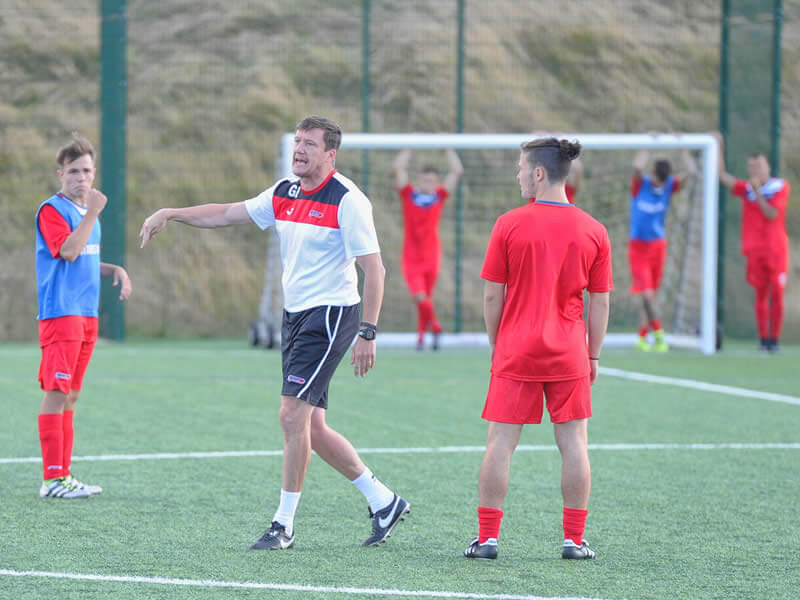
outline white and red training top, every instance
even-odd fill
[[[371,203],[352,181],[334,170],[318,187],[312,190],[303,190],[298,177],[284,178],[257,196],[246,201],[245,206],[251,218],[262,230],[274,225],[279,239],[283,272],[282,281],[285,311],[295,312],[323,305],[350,306],[360,302],[355,264],[355,257],[376,253],[380,250],[373,219]]]

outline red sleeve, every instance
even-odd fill
[[[682,183],[680,179],[676,176],[674,177],[673,178],[673,182],[674,181],[672,193],[677,193],[680,191]]]
[[[602,231],[602,235],[598,252],[592,265],[589,272],[589,281],[587,289],[590,293],[595,293],[610,292],[613,288],[612,265],[610,242],[607,231],[603,226]]]
[[[443,186],[441,186],[437,188],[436,193],[438,196],[441,202],[444,203],[445,201],[449,196],[450,195],[448,189]]]
[[[412,185],[408,184],[403,187],[398,189],[398,195],[404,200],[411,200],[413,193],[413,189]]]
[[[642,178],[634,176],[631,180],[631,192],[634,197],[638,194],[641,187],[642,182]]]
[[[784,186],[776,193],[773,196],[769,201],[769,203],[781,212],[785,212],[787,208],[790,192],[790,187],[788,182],[784,182]]]
[[[747,191],[748,182],[744,180],[737,180],[731,190],[732,195],[744,198],[746,197]]]
[[[52,205],[46,205],[39,211],[38,222],[38,227],[53,257],[57,259],[60,255],[60,249],[73,230],[59,212]]]
[[[482,279],[499,283],[507,283],[508,279],[508,266],[507,243],[505,230],[499,218],[492,231],[480,276]]]

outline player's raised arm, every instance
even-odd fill
[[[633,169],[633,177],[638,180],[642,179],[645,170],[648,162],[649,157],[649,153],[646,149],[642,149],[637,152],[634,158],[632,165]]]
[[[456,151],[449,147],[446,152],[449,168],[448,173],[445,178],[443,184],[449,194],[453,194],[464,171],[462,163]]]
[[[248,223],[252,221],[243,201],[229,204],[206,204],[192,207],[178,208],[163,208],[150,215],[144,222],[140,231],[141,244],[142,248],[157,234],[163,230],[169,221],[175,221],[199,228],[216,228]]]
[[[404,149],[396,156],[393,165],[394,180],[395,188],[399,190],[405,187],[409,184],[408,167],[411,155],[411,149]]]
[[[678,174],[677,178],[682,188],[690,180],[696,176],[697,170],[696,162],[688,149],[684,149],[682,153],[684,162],[684,171]]]
[[[722,134],[719,132],[715,132],[712,134],[717,139],[718,143],[719,158],[718,161],[718,168],[719,180],[721,184],[730,189],[732,189],[736,182],[736,177],[726,171],[724,156],[724,142]]]

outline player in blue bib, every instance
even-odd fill
[[[667,249],[665,221],[672,196],[696,173],[696,164],[688,151],[684,151],[684,156],[686,171],[678,176],[672,175],[671,162],[663,159],[655,161],[653,172],[649,175],[644,173],[648,160],[648,151],[640,150],[633,161],[633,175],[631,183],[630,230],[629,259],[632,277],[632,293],[642,297],[642,306],[638,339],[636,347],[643,351],[667,352],[668,348],[657,304],[657,294],[662,278]],[[655,343],[652,347],[646,338],[649,330],[653,331]]]

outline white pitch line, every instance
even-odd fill
[[[694,380],[654,375],[607,367],[600,367],[601,374],[635,381],[668,385],[741,397],[765,400],[795,405],[800,405],[800,397],[796,397],[787,395],[731,386],[716,384]]]
[[[596,451],[715,450],[747,450],[800,449],[800,443],[654,443],[635,444],[630,443],[604,444],[589,444],[589,451]],[[135,461],[148,460],[193,459],[251,457],[271,457],[282,456],[283,450],[252,450],[250,451],[220,451],[131,454],[90,455],[73,457],[73,462]],[[483,452],[486,446],[444,446],[434,447],[361,448],[356,451],[360,454],[428,454],[451,453],[470,453]],[[516,452],[555,452],[558,448],[554,445],[518,445]],[[0,464],[29,463],[41,463],[41,457],[11,457],[0,459]]]
[[[184,586],[210,588],[263,589],[269,590],[374,596],[390,596],[432,598],[450,598],[470,600],[602,600],[583,597],[548,597],[529,595],[507,594],[493,594],[424,590],[411,590],[349,587],[319,586],[292,584],[183,579],[175,578],[64,573],[40,571],[18,571],[0,568],[0,576],[62,579],[105,582],[147,584],[170,586]]]

